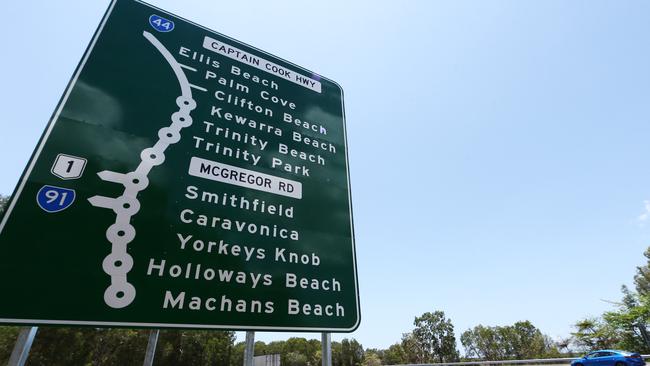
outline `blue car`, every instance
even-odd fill
[[[598,350],[589,353],[583,357],[572,361],[570,366],[643,366],[646,364],[644,359],[639,353],[635,353],[617,350]]]

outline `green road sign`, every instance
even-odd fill
[[[330,80],[264,52],[136,0],[114,0],[110,6],[29,163],[0,224],[0,322],[17,323],[319,331],[353,331],[360,320],[342,89]]]

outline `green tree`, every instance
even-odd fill
[[[488,360],[523,359],[556,357],[560,355],[554,343],[549,337],[545,335],[529,321],[519,321],[512,325],[504,326],[487,327],[480,325],[466,331],[461,334],[461,343],[465,349],[467,358],[476,358]]]
[[[93,362],[92,356],[94,348],[99,348],[103,344],[97,344],[98,337],[96,329],[82,329],[58,327],[46,327],[40,326],[31,348],[28,361],[29,365],[40,366],[49,365],[53,366],[74,365],[83,365],[89,363],[93,363],[100,365],[106,365],[105,360],[101,359],[100,362]]]
[[[89,352],[88,356],[89,362],[93,365],[130,365],[135,366],[141,364],[143,359],[147,344],[149,331],[145,330],[123,329],[90,329],[91,335],[88,329],[74,328],[59,328],[63,332],[70,332],[75,334],[75,340],[81,351],[85,353]],[[76,350],[71,347],[66,348],[64,343],[62,347],[54,347],[50,344],[46,344],[48,352],[54,352],[54,354],[69,353],[74,353]],[[73,365],[78,363],[72,362],[63,364]],[[40,327],[39,333],[45,328]],[[63,348],[67,352],[60,352]],[[34,362],[30,358],[30,365]],[[44,362],[43,365],[48,365],[48,362]],[[42,335],[37,333],[37,338]]]
[[[290,352],[286,354],[284,358],[283,357],[281,363],[282,365],[291,366],[309,366],[308,359],[307,361],[307,356],[298,352]]]
[[[319,340],[313,339],[309,340],[300,337],[292,337],[285,341],[274,341],[267,344],[263,342],[259,341],[255,343],[255,355],[266,355],[279,354],[284,365],[289,361],[293,364],[304,364],[308,366],[313,366],[320,365],[321,361],[321,344]],[[243,353],[244,343],[240,343],[234,346],[234,351],[235,355],[231,362],[232,366],[241,365],[243,361]]]
[[[278,354],[282,355],[284,352],[284,341],[272,341],[266,345],[265,353],[263,354]],[[257,350],[256,348],[256,352],[257,354]]]
[[[618,347],[626,349],[631,349],[646,352],[650,351],[650,341],[648,333],[648,324],[650,320],[650,294],[639,295],[630,291],[626,286],[622,286],[623,297],[622,302],[618,305],[618,309],[614,311],[604,312],[603,319],[607,325],[614,329],[618,335]]]
[[[362,345],[354,339],[349,339],[345,338],[340,343],[336,342],[333,342],[332,347],[332,362],[333,366],[359,366],[363,360],[364,354],[364,350]]]
[[[543,335],[541,331],[537,328],[529,321],[521,321],[515,323],[512,327],[508,327],[512,331],[507,335],[510,337],[506,342],[511,345],[510,353],[514,359],[526,359],[542,357],[547,357],[555,348],[548,338]]]
[[[367,359],[373,355],[375,355],[379,358],[380,362],[383,359],[385,351],[380,349],[374,348],[367,348],[366,350],[365,348],[362,364],[363,365],[366,359]]]
[[[314,340],[308,340],[304,338],[294,337],[288,339],[285,343],[284,349],[283,356],[288,355],[288,353],[297,353],[305,356],[306,362],[310,365],[316,365],[321,361],[318,357],[318,353],[321,347],[320,345],[320,341]]]
[[[382,365],[382,361],[380,357],[377,353],[371,352],[366,352],[366,353],[363,360],[361,364],[363,366],[380,366]]]
[[[232,358],[236,356],[233,345],[235,337],[234,332],[215,331],[164,330],[160,334],[155,357],[156,365],[166,366],[167,365],[200,365],[204,366],[232,364]],[[243,354],[241,360],[243,363]]]
[[[212,334],[205,344],[205,357],[207,365],[228,365],[232,356],[235,337],[235,333],[227,331],[219,332],[210,331]]]
[[[425,313],[421,316],[415,318],[414,323],[415,328],[412,332],[413,339],[422,362],[436,362],[440,363],[447,362],[454,362],[459,359],[454,332],[454,327],[450,319],[446,318],[443,311],[436,311],[432,313],[430,312]]]
[[[254,353],[257,357],[259,355],[263,355],[272,354],[268,352],[268,346],[265,342],[261,341],[256,341],[254,345]]]
[[[67,327],[43,327],[39,329],[30,352],[29,365],[95,365],[99,366],[118,365],[140,365],[143,359],[149,331],[144,330],[122,329],[73,328]]]
[[[643,266],[637,267],[637,272],[634,278],[635,285],[637,292],[641,295],[650,295],[650,247],[642,254],[645,256],[647,263]]]
[[[382,359],[382,363],[386,365],[402,364],[409,362],[405,352],[401,344],[397,343],[392,345],[387,349],[383,351]]]
[[[465,349],[466,357],[471,358],[476,358],[484,360],[497,360],[505,358],[505,355],[502,351],[501,342],[497,333],[494,327],[487,327],[482,325],[478,325],[471,329],[467,330],[461,334],[461,343]]]
[[[1,218],[8,203],[9,199],[9,197],[7,196],[0,195],[0,216]]]
[[[412,333],[403,333],[401,341],[401,347],[404,353],[406,363],[422,363],[426,362],[426,358],[424,353],[422,349],[415,338]]]
[[[574,326],[576,328],[576,332],[572,333],[575,345],[584,350],[601,349],[614,348],[618,341],[615,329],[610,325],[597,318],[586,318],[577,322]]]
[[[244,355],[245,346],[245,342],[240,342],[236,344],[235,344],[232,349],[232,355],[230,359],[230,366],[239,366],[243,365]]]

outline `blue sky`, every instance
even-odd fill
[[[413,316],[440,309],[452,319],[458,333],[476,325],[503,325],[526,319],[554,338],[569,336],[573,322],[612,307],[605,300],[619,300],[621,284],[630,284],[637,265],[645,263],[641,253],[650,245],[650,223],[644,201],[650,200],[650,52],[648,48],[650,3],[643,1],[513,1],[307,2],[232,2],[159,0],[153,4],[336,80],[345,90],[350,162],[362,309],[362,326],[351,335],[334,335],[335,340],[352,335],[367,347],[387,347],[412,328]],[[109,1],[60,1],[55,3],[24,0],[4,3],[0,31],[1,128],[0,141],[0,193],[10,194],[107,5]],[[259,340],[283,339],[291,334],[260,333]]]

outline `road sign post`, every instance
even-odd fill
[[[331,337],[331,333],[321,333],[321,346],[322,366],[332,366],[332,360]]]
[[[25,327],[21,328],[16,342],[8,363],[7,366],[24,366],[29,356],[29,353],[38,329],[38,327]]]
[[[343,332],[355,330],[360,318],[342,89],[331,80],[262,51],[135,0],[113,0],[18,184],[0,227],[0,292],[11,301],[0,302],[0,323],[202,328],[281,331]]]
[[[149,335],[148,342],[145,354],[145,358],[142,366],[152,366],[154,360],[156,348],[160,330],[158,329],[152,329]]]
[[[251,331],[247,331],[245,340],[244,359],[243,366],[254,366],[254,356],[255,336],[255,332]]]

